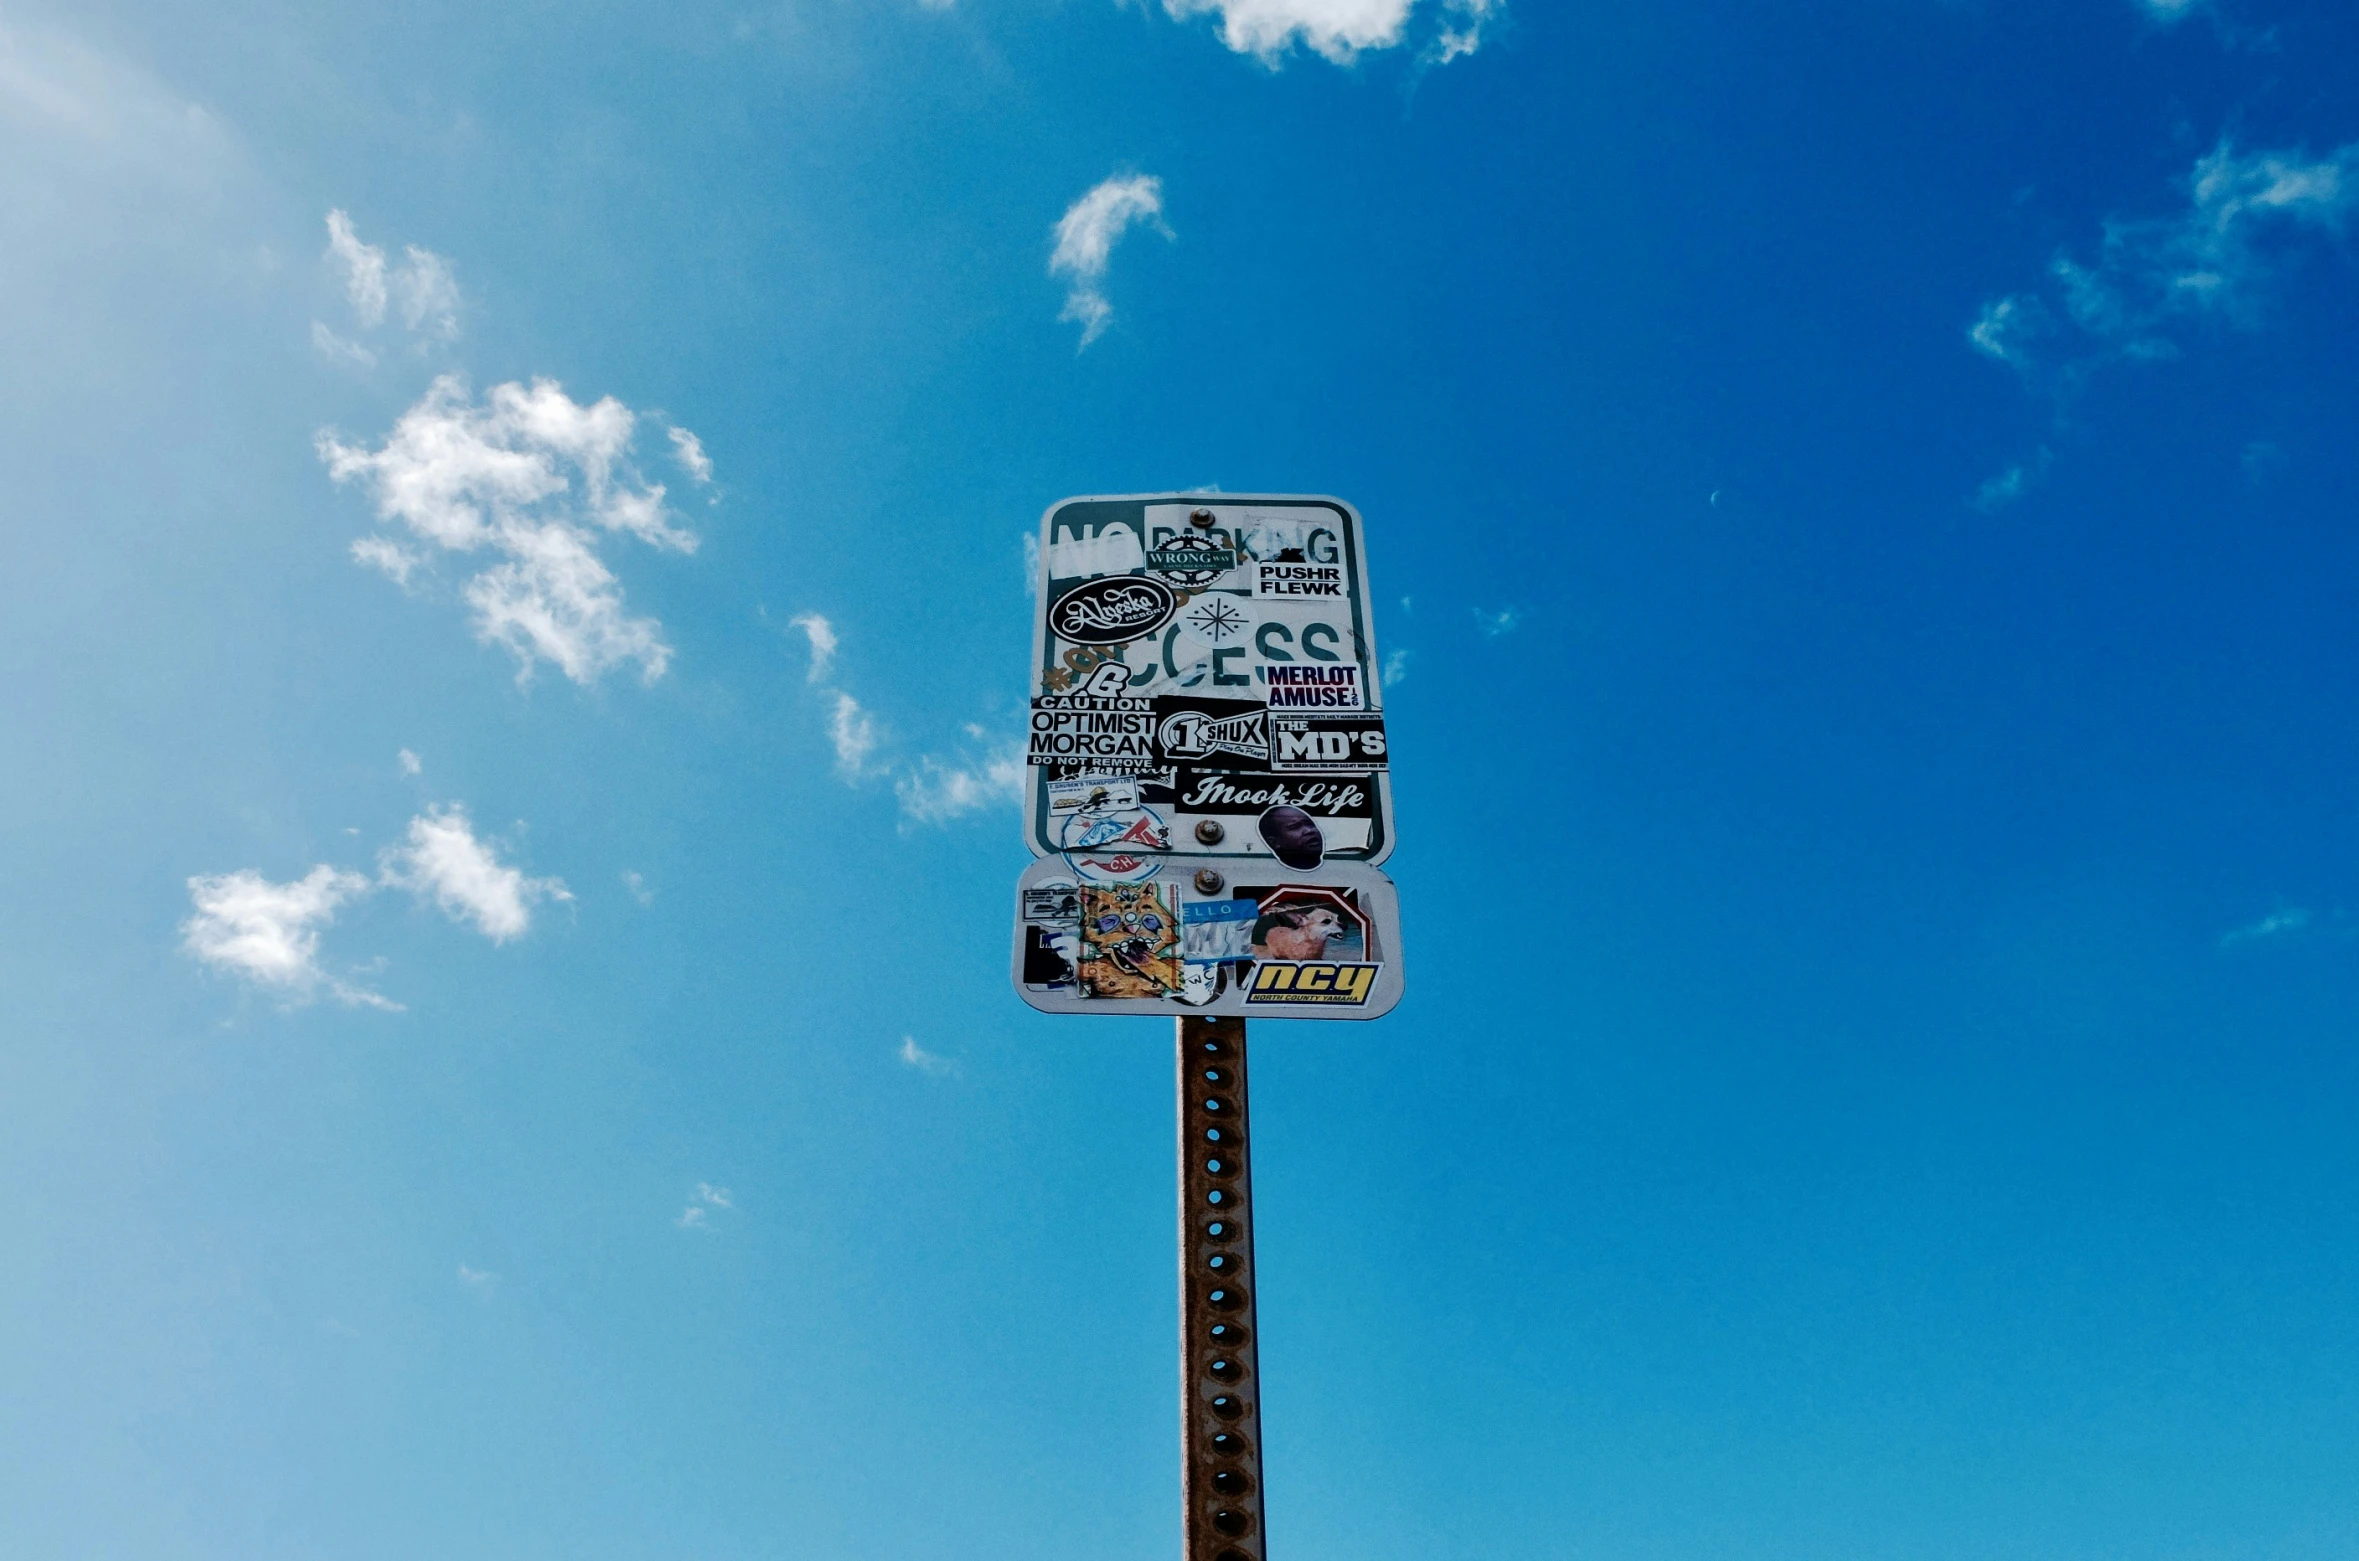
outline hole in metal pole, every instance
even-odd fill
[[[1206,1202],[1216,1206],[1223,1205],[1231,1195],[1219,1188],[1212,1188],[1206,1194]]]
[[[1216,1310],[1227,1312],[1240,1311],[1247,1302],[1247,1293],[1233,1282],[1225,1282],[1208,1292],[1207,1304]]]
[[[1241,1458],[1250,1454],[1251,1448],[1243,1434],[1225,1430],[1214,1433],[1209,1439],[1209,1445],[1215,1456],[1223,1458]]]
[[[1242,1537],[1252,1529],[1250,1514],[1235,1509],[1221,1509],[1213,1514],[1212,1525],[1221,1533],[1232,1538]]]
[[[1218,1276],[1232,1276],[1241,1268],[1241,1260],[1235,1253],[1215,1252],[1206,1259],[1205,1266],[1208,1271]]]
[[[1233,1395],[1224,1393],[1212,1399],[1209,1405],[1211,1412],[1220,1419],[1232,1422],[1242,1417],[1245,1411],[1245,1404],[1241,1399]]]
[[[1207,1368],[1208,1374],[1220,1382],[1231,1383],[1238,1381],[1244,1374],[1243,1369],[1239,1363],[1233,1359],[1225,1357],[1213,1360]]]
[[[1211,1483],[1216,1492],[1228,1497],[1238,1497],[1249,1493],[1253,1488],[1252,1480],[1240,1469],[1224,1468],[1215,1472],[1211,1478]]]
[[[1253,1561],[1252,1557],[1245,1552],[1235,1547],[1225,1547],[1213,1557],[1211,1561]]]
[[[1204,1098],[1201,1103],[1203,1110],[1209,1113],[1225,1116],[1233,1111],[1233,1104],[1222,1097],[1215,1095]]]
[[[1232,1349],[1242,1347],[1249,1338],[1248,1330],[1238,1323],[1227,1321],[1216,1321],[1208,1330],[1208,1337],[1218,1347]]]
[[[1232,1082],[1228,1073],[1220,1067],[1210,1066],[1202,1070],[1202,1077],[1208,1085],[1218,1086]]]

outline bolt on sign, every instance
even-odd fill
[[[1026,841],[1040,861],[1023,876],[1016,938],[1015,985],[1027,1003],[1050,1012],[1139,1012],[1149,1007],[1272,1017],[1373,1018],[1396,1003],[1401,987],[1396,895],[1377,865],[1393,848],[1389,756],[1360,515],[1331,497],[1182,495],[1075,498],[1050,507],[1040,527],[1025,801]]]

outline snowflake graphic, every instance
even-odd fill
[[[1193,608],[1188,615],[1188,620],[1197,633],[1216,646],[1244,633],[1247,626],[1246,615],[1233,603],[1224,598],[1215,597]]]

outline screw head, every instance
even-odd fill
[[[1208,845],[1216,844],[1225,838],[1225,829],[1217,820],[1205,819],[1197,823],[1194,831],[1196,839],[1201,843]]]
[[[1190,523],[1199,528],[1209,529],[1214,523],[1216,517],[1211,509],[1200,507],[1193,510],[1190,516]]]
[[[1216,893],[1224,887],[1225,881],[1220,873],[1210,868],[1199,869],[1194,876],[1194,884],[1198,892],[1209,895]]]

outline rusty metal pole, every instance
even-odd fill
[[[1250,1174],[1245,1021],[1239,1018],[1181,1017],[1177,1022],[1180,1188],[1184,1561],[1265,1561]]]

